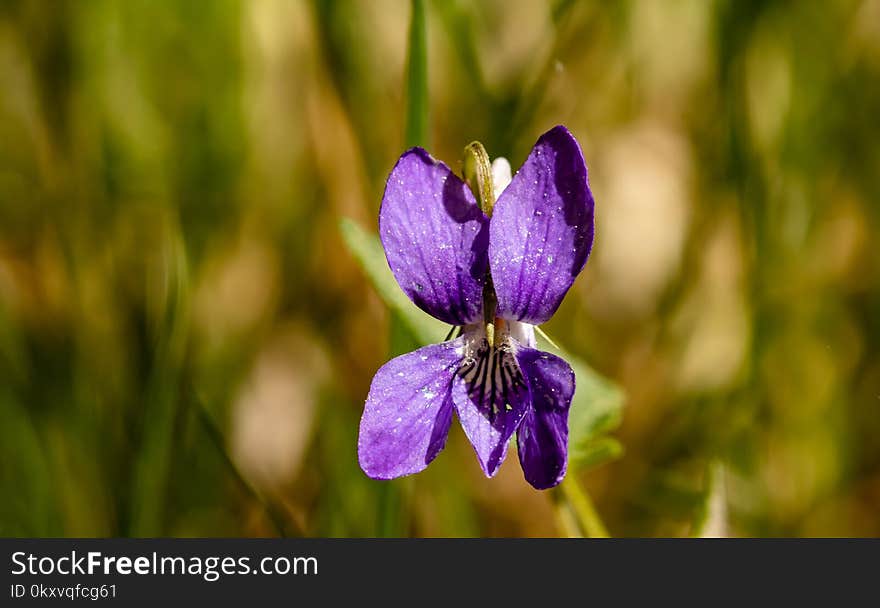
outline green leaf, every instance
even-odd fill
[[[415,306],[399,287],[388,265],[381,242],[377,236],[368,232],[350,219],[344,218],[340,221],[340,229],[344,242],[361,266],[383,300],[412,334],[422,345],[442,341],[450,327],[425,313]]]
[[[608,436],[604,436],[588,440],[579,445],[573,446],[569,452],[569,459],[570,465],[579,469],[587,469],[595,467],[617,459],[623,454],[624,449],[621,443],[615,438]]]
[[[538,348],[556,354],[568,362],[576,375],[576,388],[571,407],[569,418],[569,442],[570,462],[575,467],[595,466],[619,456],[622,452],[622,446],[615,440],[597,440],[604,434],[618,427],[621,421],[624,398],[622,390],[608,379],[601,375],[580,359],[561,348],[553,345],[539,333],[537,337]]]

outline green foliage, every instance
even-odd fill
[[[593,467],[617,458],[622,454],[623,448],[617,440],[603,435],[617,428],[622,420],[624,396],[620,388],[594,370],[580,358],[561,348],[550,343],[538,334],[538,347],[561,357],[571,365],[576,377],[576,390],[572,401],[569,418],[569,438],[570,462],[574,471],[579,467]]]
[[[382,245],[378,237],[362,228],[355,222],[344,217],[339,224],[344,242],[363,270],[378,293],[386,304],[396,315],[417,340],[423,344],[440,342],[448,332],[449,327],[414,306],[398,285],[387,263]]]

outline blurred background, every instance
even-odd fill
[[[389,483],[369,481],[356,464],[356,429],[372,375],[389,356],[389,311],[342,240],[339,221],[346,217],[373,233],[385,177],[404,148],[409,2],[271,0],[39,2],[4,0],[0,6],[0,534],[6,536],[322,535],[343,536],[560,536],[559,492],[537,492],[525,483],[513,452],[495,480],[485,480],[457,423],[444,453],[421,475]],[[571,128],[584,150],[598,207],[594,254],[546,331],[623,389],[627,399],[616,437],[625,450],[615,461],[576,473],[613,536],[688,536],[711,503],[712,533],[737,536],[880,536],[880,0],[849,0],[821,3],[680,0],[620,3],[438,0],[426,3],[431,153],[456,168],[465,145],[476,139],[517,168],[539,135],[559,122]],[[721,480],[707,504],[707,475],[713,470]]]

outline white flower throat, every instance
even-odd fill
[[[520,402],[528,389],[515,355],[520,345],[534,346],[534,327],[528,324],[517,322],[509,322],[496,317],[493,323],[474,323],[463,328],[464,345],[463,358],[457,373],[465,382],[469,398],[486,412],[492,421],[501,412],[509,412],[513,410],[513,403]]]

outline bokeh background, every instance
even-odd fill
[[[485,480],[457,424],[444,454],[415,478],[383,484],[366,479],[356,462],[357,424],[372,374],[389,356],[389,312],[339,234],[342,217],[374,232],[385,177],[404,147],[409,2],[275,0],[38,2],[3,0],[0,17],[0,535],[115,535],[552,536],[566,533],[558,492],[535,492],[524,482],[513,452],[495,480]],[[705,0],[574,2],[436,0],[427,4],[431,152],[454,167],[472,139],[519,166],[538,135],[559,122],[569,126],[583,146],[597,203],[597,233],[593,257],[546,331],[624,390],[623,424],[613,433],[625,450],[615,461],[576,473],[612,535],[689,535],[711,509],[711,534],[754,536],[880,536],[880,1],[816,2]],[[707,502],[708,477],[720,478]]]

